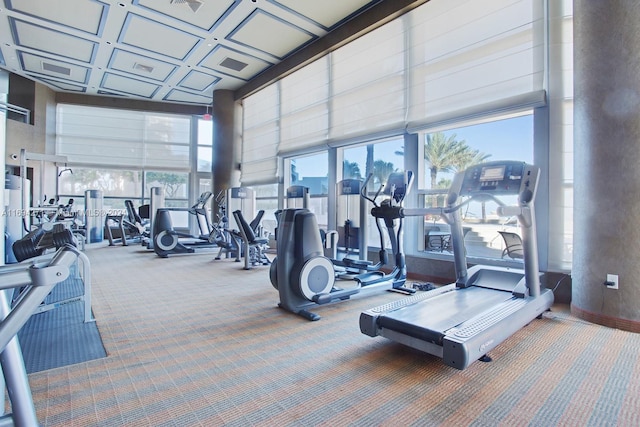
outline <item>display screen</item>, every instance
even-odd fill
[[[495,167],[488,167],[482,168],[481,174],[479,178],[481,182],[490,181],[499,181],[503,180],[505,171],[505,165]]]

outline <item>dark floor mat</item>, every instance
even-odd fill
[[[82,280],[73,274],[69,278],[55,287],[46,300],[46,304],[54,304],[59,301],[71,300],[71,302],[61,304],[53,309],[32,315],[18,334],[19,340],[21,345],[27,373],[31,373],[78,363],[107,356],[95,321],[84,323],[84,302],[72,298],[83,294]]]

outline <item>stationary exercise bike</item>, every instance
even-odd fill
[[[324,255],[324,251],[315,215],[307,209],[285,209],[280,213],[277,235],[277,255],[270,268],[270,279],[273,286],[278,290],[280,298],[280,307],[311,320],[319,320],[320,316],[305,309],[314,304],[325,304],[340,300],[345,300],[364,290],[384,289],[389,290],[393,289],[413,294],[415,290],[404,287],[406,276],[405,258],[402,249],[402,233],[403,217],[401,213],[402,205],[412,178],[411,174],[394,173],[389,176],[386,186],[381,186],[373,198],[369,198],[365,193],[371,174],[362,187],[361,196],[372,202],[374,206],[370,212],[375,219],[380,238],[380,260],[386,264],[387,260],[382,222],[384,222],[391,245],[395,266],[389,274],[380,270],[367,272],[354,277],[355,286],[343,289],[335,285],[335,271],[333,262]],[[376,202],[381,193],[388,196],[381,203]]]

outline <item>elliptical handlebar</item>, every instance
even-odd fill
[[[376,200],[383,189],[384,188],[384,184],[381,185],[376,193],[373,198],[373,199],[367,196],[366,192],[367,186],[369,182],[373,176],[373,173],[370,173],[367,177],[363,184],[362,184],[360,192],[361,197],[371,202],[375,207],[379,207],[379,206],[376,201]]]
[[[413,182],[413,174],[410,170],[405,173],[392,172],[387,179],[386,184],[381,184],[373,198],[368,197],[366,193],[367,186],[373,175],[372,173],[369,174],[361,187],[360,192],[361,197],[371,202],[376,207],[380,206],[376,201],[379,196],[384,190],[384,194],[388,194],[389,198],[389,205],[393,205],[394,200],[398,205],[402,205],[403,200],[408,193]],[[402,179],[399,178],[401,175]]]

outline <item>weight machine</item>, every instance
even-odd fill
[[[81,253],[75,247],[65,246],[57,251],[53,256],[44,258],[36,258],[17,264],[0,267],[0,339],[0,348],[2,352],[0,358],[7,394],[9,398],[12,412],[0,417],[0,425],[35,426],[39,425],[17,334],[45,298],[57,284],[65,280],[70,275],[70,269]],[[23,288],[19,298],[10,307],[8,293],[19,288]]]

